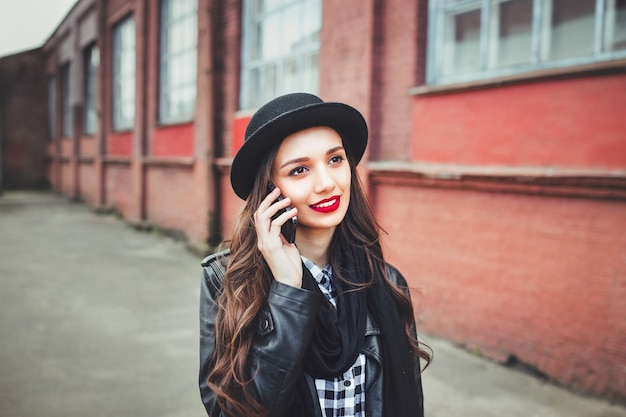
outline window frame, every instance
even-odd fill
[[[98,127],[97,114],[98,86],[98,79],[97,75],[100,62],[100,52],[97,43],[93,42],[83,49],[83,106],[84,110],[83,121],[83,134],[88,135],[95,135]]]
[[[252,2],[258,0],[243,0],[242,5],[242,29],[240,87],[240,110],[253,110],[278,95],[299,91],[315,94],[319,93],[320,73],[319,69],[320,35],[322,24],[322,0],[278,0],[279,5],[273,9],[261,11],[253,17]],[[306,27],[311,32],[301,31],[306,35],[315,34],[310,42],[304,42],[301,47],[287,52],[282,51],[274,57],[267,59],[262,56],[255,58],[251,56],[252,51],[257,49],[251,47],[255,40],[263,37],[253,35],[255,27],[262,31],[263,23],[273,17],[280,19],[280,31],[284,30],[283,17],[298,7],[304,8],[308,12],[299,14],[300,26],[304,27],[313,12],[318,13],[319,26]],[[266,82],[257,82],[259,89],[256,93],[251,91],[254,84],[252,80],[254,71],[259,71],[259,80],[266,79],[266,68],[275,65],[275,87],[268,91]],[[295,65],[294,77],[290,78],[285,76],[285,70],[289,64]],[[281,39],[290,38],[282,35]],[[287,86],[290,81],[292,86]]]
[[[61,80],[61,99],[62,121],[62,137],[67,138],[71,138],[73,134],[72,99],[71,95],[72,91],[71,80],[72,80],[71,73],[71,62],[67,62],[62,64],[60,68]]]
[[[56,130],[57,122],[56,118],[57,114],[57,101],[56,103],[57,92],[56,77],[53,75],[48,75],[48,118],[49,140],[52,141],[57,138],[57,134]]]
[[[132,14],[121,19],[113,26],[112,33],[112,57],[111,86],[112,90],[111,103],[112,118],[111,123],[112,130],[118,132],[132,130],[134,127],[136,116],[136,79],[137,75],[136,60],[136,51],[137,39],[136,22]],[[122,45],[122,38],[123,34],[122,30],[132,31],[133,35],[125,39],[132,41],[132,45]],[[127,66],[133,70],[129,69],[127,73],[120,74],[124,56],[133,64]],[[127,84],[132,84],[132,88],[128,89],[123,87]],[[130,110],[127,115],[123,114],[123,110]],[[124,29],[127,27],[132,27],[132,29]]]
[[[159,65],[158,120],[160,124],[173,124],[191,121],[194,117],[197,97],[198,36],[198,0],[192,0],[194,7],[185,14],[174,19],[169,19],[168,6],[173,0],[160,0],[160,7]],[[177,24],[185,23],[193,20],[191,39],[191,43],[184,44],[182,49],[173,49],[168,41],[171,27]],[[183,92],[186,90],[193,91],[185,100],[186,110],[181,112],[172,111],[168,99],[173,92]],[[187,78],[174,80],[178,84],[172,85],[168,83],[168,67],[174,62],[178,62],[179,67],[185,67],[181,64],[189,64]]]
[[[426,68],[426,85],[433,86],[457,84],[494,79],[499,79],[544,71],[582,67],[626,58],[626,49],[611,51],[606,46],[608,40],[605,23],[608,16],[607,5],[614,0],[595,0],[593,47],[593,52],[587,55],[558,59],[545,59],[546,42],[545,35],[546,28],[550,29],[546,15],[553,0],[532,0],[531,43],[530,62],[514,65],[489,68],[489,50],[494,40],[489,37],[492,26],[492,10],[495,6],[513,0],[460,0],[451,5],[446,5],[444,0],[429,0],[429,19]],[[465,73],[444,74],[443,69],[445,17],[449,13],[459,12],[479,10],[481,14],[479,53],[480,59],[480,66],[478,70]]]

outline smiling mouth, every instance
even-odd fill
[[[334,196],[334,197],[321,201],[309,207],[315,211],[323,213],[327,213],[335,211],[339,207],[340,203],[340,196]]]

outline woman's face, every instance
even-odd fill
[[[351,171],[341,137],[335,130],[327,127],[313,127],[289,135],[282,141],[272,166],[272,179],[283,195],[291,199],[291,206],[296,207],[298,211],[298,229],[334,229],[345,217],[350,200]]]

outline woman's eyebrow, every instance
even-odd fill
[[[341,150],[344,150],[344,147],[342,146],[338,146],[333,148],[332,148],[327,151],[327,155],[337,152]]]
[[[308,157],[298,157],[300,158],[295,158],[287,161],[281,165],[279,169],[281,169],[286,166],[291,164],[295,164],[305,162],[310,160],[310,158]],[[339,151],[344,150],[344,146],[339,146],[329,149],[326,153],[326,155],[329,155],[335,153]]]
[[[305,157],[299,157],[301,158],[297,158],[289,160],[282,164],[279,169],[280,169],[288,165],[293,164],[305,162],[309,160],[311,158]]]

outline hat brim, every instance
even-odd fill
[[[347,152],[354,160],[355,165],[360,161],[365,151],[368,140],[368,132],[367,125],[361,113],[352,107],[342,103],[324,102],[310,105],[287,112],[269,121],[258,129],[247,139],[234,158],[231,168],[231,183],[235,192],[240,198],[245,200],[251,191],[262,158],[259,156],[268,152],[281,143],[284,138],[294,133],[311,127],[326,126],[336,130],[341,137]]]

